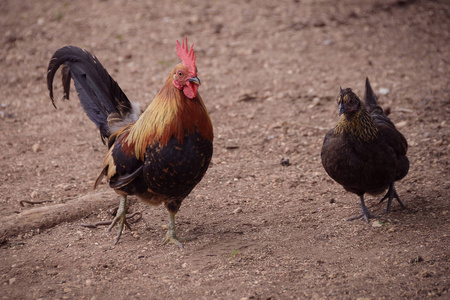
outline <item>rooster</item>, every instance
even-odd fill
[[[164,204],[169,213],[169,223],[164,243],[173,243],[183,248],[175,233],[175,216],[184,200],[203,177],[210,163],[213,152],[213,127],[206,108],[198,91],[200,80],[197,76],[196,57],[192,45],[189,50],[187,38],[182,43],[176,42],[176,54],[183,61],[174,68],[167,78],[163,86],[151,103],[142,114],[138,105],[130,102],[124,92],[103,67],[97,58],[85,50],[74,46],[66,46],[56,51],[52,57],[48,67],[47,82],[51,100],[56,109],[53,93],[53,80],[56,72],[62,64],[62,81],[65,99],[69,100],[70,82],[72,77],[82,106],[87,115],[98,128],[102,139],[109,149],[104,159],[102,170],[94,183],[95,189],[105,176],[110,185],[121,197],[119,208],[107,231],[109,232],[117,223],[119,228],[115,244],[120,240],[124,225],[128,225],[126,218],[128,195],[136,195],[138,199],[152,205]]]
[[[388,190],[385,196],[381,199],[380,203],[388,198],[386,212],[388,213],[393,199],[396,198],[400,205],[404,207],[394,187],[394,182],[403,178],[407,175],[409,168],[409,161],[406,155],[407,151],[407,142],[403,135],[399,132],[377,103],[377,99],[370,85],[368,78],[366,80],[364,103],[348,88],[340,91],[340,95],[337,100],[339,111],[340,119],[336,127],[328,132],[325,137],[321,153],[322,164],[329,176],[343,186],[345,190],[357,194],[360,198],[362,210],[361,215],[348,219],[351,220],[364,218],[367,223],[370,218],[377,217],[368,211],[364,201],[364,193],[378,194]]]

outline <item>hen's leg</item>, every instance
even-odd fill
[[[183,249],[183,246],[178,239],[175,232],[175,214],[169,212],[169,222],[167,228],[168,229],[166,235],[165,239],[163,244],[172,243],[176,244],[178,246]]]
[[[355,217],[350,218],[346,221],[351,221],[357,219],[364,218],[367,223],[369,223],[369,219],[372,218],[378,218],[378,216],[371,214],[368,210],[365,204],[364,199],[362,194],[360,197],[360,198],[362,210],[362,213],[359,215]]]
[[[394,198],[398,201],[401,206],[401,207],[405,208],[405,206],[401,201],[398,195],[394,186],[394,182],[392,182],[387,192],[383,198],[378,202],[381,203],[386,199],[388,199],[386,211],[387,214],[389,212],[391,203]]]
[[[119,229],[114,245],[117,244],[121,236],[124,226],[125,224],[130,230],[130,227],[126,220],[126,215],[127,209],[126,205],[127,201],[127,196],[122,196],[117,213],[115,217],[112,221],[110,226],[109,227],[106,232],[109,232],[118,222],[119,228]]]

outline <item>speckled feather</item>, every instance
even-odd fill
[[[322,163],[327,173],[347,190],[361,196],[365,193],[376,194],[381,193],[387,189],[392,182],[402,179],[409,171],[409,162],[406,156],[407,146],[406,139],[395,127],[388,117],[383,114],[382,110],[378,105],[370,85],[367,80],[366,87],[366,96],[363,104],[355,95],[358,107],[354,113],[343,113],[336,127],[328,132],[325,137],[321,153]],[[344,100],[343,94],[340,98],[338,102]],[[351,93],[350,88],[343,93]]]

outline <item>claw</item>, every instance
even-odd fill
[[[167,231],[165,239],[163,243],[163,245],[165,245],[171,243],[172,243],[178,246],[182,249],[184,249],[184,247],[183,246],[174,233],[173,234],[168,231]]]
[[[175,232],[175,215],[169,212],[169,222],[167,226],[162,226],[167,228],[167,231],[165,239],[163,243],[163,245],[170,243],[172,243],[178,246],[182,249],[184,248],[180,241],[178,239]]]
[[[372,218],[379,218],[379,217],[369,212],[365,204],[363,197],[363,195],[361,195],[360,198],[362,210],[361,214],[355,217],[353,217],[346,220],[349,221],[350,221],[362,218],[367,222],[365,223],[369,223],[369,219]]]
[[[388,199],[386,210],[386,213],[389,213],[391,203],[394,198],[398,201],[401,206],[401,207],[405,208],[405,206],[401,201],[398,195],[394,186],[394,183],[392,182],[387,192],[383,198],[379,201],[379,204],[383,202],[386,199]]]
[[[126,220],[126,210],[127,212],[126,205],[126,201],[127,197],[123,196],[120,201],[119,208],[115,217],[106,231],[106,232],[110,232],[113,227],[118,223],[119,227],[119,230],[115,241],[114,244],[115,245],[117,244],[122,234],[123,229],[125,225],[131,230],[131,228]]]

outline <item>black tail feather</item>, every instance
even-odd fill
[[[57,50],[50,61],[48,68],[47,83],[53,105],[56,107],[53,92],[53,80],[56,72],[62,64],[62,83],[64,90],[64,99],[69,99],[70,85],[71,78],[73,79],[82,107],[88,116],[100,131],[101,136],[104,141],[111,135],[107,120],[109,115],[115,113],[122,117],[132,112],[132,105],[117,83],[108,73],[103,67],[96,57],[83,49],[73,46],[67,46]]]
[[[369,107],[374,107],[378,105],[377,98],[370,84],[368,77],[366,77],[365,89],[364,100],[366,106]]]
[[[375,94],[370,84],[368,77],[366,77],[365,90],[363,101],[367,109],[371,114],[384,115],[384,113],[382,109],[378,104],[377,96]]]

